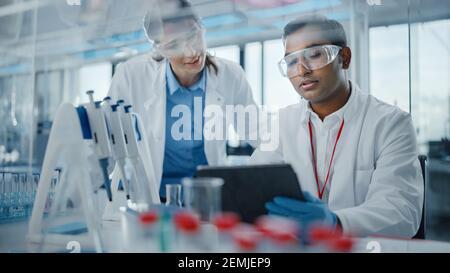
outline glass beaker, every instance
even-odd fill
[[[182,207],[181,196],[181,192],[182,186],[179,184],[166,184],[166,206],[171,206]]]
[[[221,191],[224,180],[220,178],[208,177],[204,177],[200,178],[184,178],[182,181],[184,189],[184,204],[186,208],[198,213],[201,221],[210,222],[214,217],[217,213],[221,212]]]

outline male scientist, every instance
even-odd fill
[[[273,152],[263,152],[257,149],[252,156],[253,163],[265,163],[283,161],[292,165],[297,174],[300,184],[305,196],[305,200],[296,200],[280,196],[265,205],[269,213],[293,218],[306,227],[316,224],[326,225],[330,227],[340,229],[345,233],[361,236],[378,235],[393,237],[411,238],[416,234],[421,220],[424,190],[417,148],[415,132],[410,115],[393,106],[380,101],[366,92],[362,92],[356,84],[348,79],[347,73],[351,60],[351,50],[348,46],[345,31],[339,22],[319,16],[309,16],[292,21],[285,26],[283,36],[285,55],[279,64],[280,72],[289,79],[295,89],[303,99],[299,103],[283,109],[279,112],[280,132],[280,144]]]

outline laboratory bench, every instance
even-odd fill
[[[410,240],[375,237],[370,237],[366,238],[355,238],[355,243],[353,252],[360,253],[450,253],[450,243],[427,240]],[[28,224],[28,220],[24,220],[13,222],[0,224],[0,253],[27,253],[40,252],[36,245],[28,243],[27,236]],[[111,239],[105,244],[106,252],[123,252],[120,247],[120,240],[121,236],[119,223],[115,223],[110,226],[105,228],[106,237]],[[47,249],[47,251],[56,252],[70,253],[72,247],[68,245],[67,248],[56,247],[52,249]],[[90,248],[80,252],[95,252],[94,248]],[[76,240],[75,236],[74,241]]]

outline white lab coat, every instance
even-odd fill
[[[108,95],[112,97],[114,101],[118,99],[124,99],[126,103],[131,104],[134,112],[138,113],[141,117],[146,130],[154,172],[157,183],[161,181],[163,165],[165,142],[166,102],[166,61],[157,62],[152,59],[150,55],[136,57],[118,65],[110,87]],[[215,57],[214,60],[218,67],[218,74],[216,75],[213,69],[207,69],[205,101],[205,108],[209,105],[219,105],[225,114],[225,105],[255,105],[250,87],[246,79],[243,69],[236,63]],[[226,164],[226,140],[205,140],[204,151],[210,166]],[[223,119],[224,129],[234,122],[213,114],[214,119]],[[205,118],[205,125],[214,123]],[[257,142],[248,142],[256,147]]]
[[[419,163],[415,132],[410,115],[397,108],[382,102],[367,93],[362,93],[355,84],[344,114],[345,126],[336,149],[328,203],[329,208],[336,213],[341,221],[344,232],[361,236],[378,235],[411,238],[417,232],[421,219],[424,192],[423,187],[423,180]],[[274,152],[263,152],[257,149],[249,162],[255,163],[264,163],[284,161],[292,165],[297,174],[302,190],[309,192],[317,197],[318,193],[314,175],[307,121],[309,117],[306,109],[308,101],[302,99],[301,103],[282,109],[279,114],[280,128],[280,144]]]

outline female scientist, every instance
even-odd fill
[[[216,123],[210,122],[208,114],[203,115],[207,107],[211,106],[225,110],[225,106],[244,106],[255,105],[250,87],[245,77],[243,69],[237,64],[210,55],[206,52],[205,31],[200,20],[192,10],[190,3],[185,0],[172,0],[171,3],[179,6],[175,16],[160,16],[161,12],[157,10],[147,13],[144,19],[144,27],[147,37],[153,45],[153,51],[150,55],[139,56],[118,65],[108,95],[114,99],[124,99],[126,103],[133,105],[133,111],[141,116],[146,131],[151,154],[151,159],[156,179],[160,184],[160,198],[165,201],[165,184],[180,183],[183,177],[192,177],[198,165],[218,165],[226,163],[226,130],[230,124],[234,124],[234,120],[226,120],[225,115],[214,115],[213,118],[223,120]],[[211,130],[209,124],[223,124],[222,128],[216,128],[224,136],[212,139],[204,137],[206,130]]]

